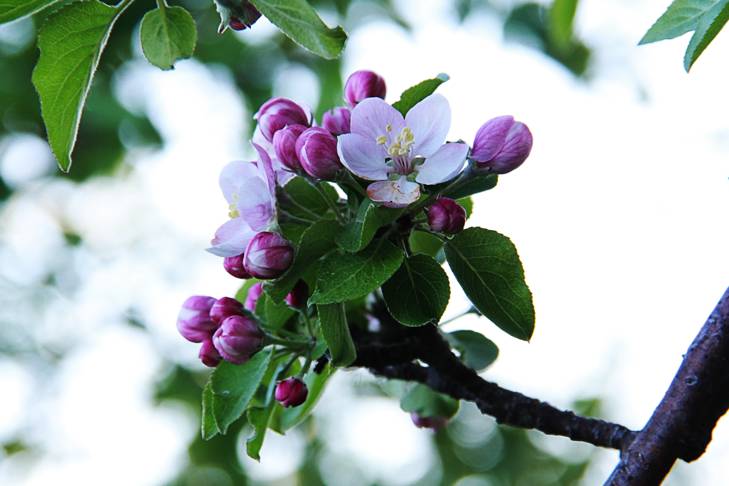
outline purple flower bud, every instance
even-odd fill
[[[210,338],[211,334],[215,331],[217,325],[210,317],[210,311],[217,299],[207,296],[191,296],[184,302],[178,315],[177,324],[177,328],[181,335],[189,341],[198,343]]]
[[[291,244],[284,238],[280,235],[276,233],[264,231],[256,234],[249,243],[246,249],[244,263],[247,272],[256,278],[265,279],[272,279],[281,276],[289,267],[293,259],[294,250]]]
[[[466,213],[465,209],[452,199],[444,197],[440,197],[427,209],[428,221],[431,230],[448,234],[455,234],[463,230],[466,219]]]
[[[306,129],[299,137],[296,143],[296,151],[302,167],[306,173],[313,177],[320,179],[333,179],[342,167],[337,151],[337,140],[330,132],[323,128],[317,127]]]
[[[254,319],[247,316],[233,315],[225,319],[213,336],[213,343],[216,349],[225,360],[235,364],[242,364],[250,359],[250,357],[263,347],[265,335],[260,329]]]
[[[274,134],[279,130],[289,125],[298,125],[310,126],[310,122],[304,109],[294,102],[286,98],[279,97],[271,99],[264,103],[254,117],[258,122],[262,134],[267,141],[272,142]]]
[[[355,72],[350,75],[346,82],[344,90],[344,99],[352,108],[364,99],[372,97],[378,97],[384,99],[386,95],[386,84],[383,78],[374,72],[366,70],[361,70]]]
[[[215,302],[210,310],[210,319],[219,326],[227,317],[234,315],[243,315],[243,305],[238,300],[228,297],[222,297]]]
[[[437,431],[443,428],[447,425],[448,420],[446,417],[438,416],[425,417],[421,416],[414,412],[410,415],[412,421],[416,427],[421,428],[429,428]]]
[[[297,124],[295,125],[289,125],[284,128],[277,131],[273,136],[273,145],[276,156],[283,165],[292,171],[299,172],[301,167],[296,150],[296,142],[299,137],[308,127]]]
[[[246,272],[243,264],[244,256],[245,255],[241,254],[236,256],[230,257],[225,257],[223,264],[225,270],[231,275],[237,278],[244,279],[251,278],[251,275]]]
[[[235,7],[234,11],[229,20],[228,25],[231,29],[239,31],[249,28],[261,17],[261,13],[248,1],[243,1],[239,7]]]
[[[482,125],[476,134],[470,158],[476,162],[478,168],[488,169],[498,174],[505,174],[519,167],[527,159],[532,147],[532,135],[527,126],[520,122],[516,122],[512,116],[502,116],[493,119]]]
[[[257,302],[263,291],[262,282],[257,282],[249,288],[244,305],[245,308],[251,312],[255,312],[256,308]]]
[[[211,367],[215,367],[218,365],[222,358],[219,353],[215,348],[213,344],[212,339],[209,338],[203,341],[199,353],[199,357],[202,362],[205,366]]]
[[[285,407],[294,407],[300,405],[305,402],[308,395],[308,390],[306,384],[298,378],[289,378],[279,382],[276,386],[275,393],[275,399]]]
[[[299,309],[306,307],[307,300],[309,295],[309,289],[307,284],[303,280],[299,280],[291,291],[285,298],[285,302],[291,307]]]
[[[346,107],[337,107],[324,113],[322,119],[322,126],[335,136],[350,133],[351,111]]]

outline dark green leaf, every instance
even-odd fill
[[[145,56],[150,63],[164,70],[171,69],[177,60],[189,58],[193,54],[197,38],[195,21],[187,10],[181,7],[166,7],[156,9],[145,14],[141,23],[140,36],[142,48]]]
[[[322,220],[310,226],[302,235],[298,242],[295,256],[292,265],[286,273],[278,279],[264,284],[265,292],[276,302],[281,302],[292,289],[307,269],[316,261],[335,247],[334,240],[341,230],[339,224],[331,220]]]
[[[290,215],[305,221],[312,223],[324,218],[327,213],[331,211],[329,204],[322,196],[308,181],[301,177],[293,177],[282,189],[278,189],[279,193],[278,199],[280,208],[284,217]],[[335,202],[339,199],[336,191],[330,184],[322,183],[325,192],[328,196],[330,200]]]
[[[390,314],[402,324],[410,326],[419,326],[431,322],[438,322],[448,303],[450,295],[450,289],[447,275],[438,263],[430,257],[425,255],[414,255],[405,259],[398,270],[382,287],[382,293]]]
[[[261,382],[271,358],[271,348],[256,353],[249,361],[241,365],[236,365],[222,361],[211,375],[211,384],[213,395],[213,413],[220,433],[226,433],[230,425],[242,415]]]
[[[664,13],[651,27],[640,41],[640,45],[677,37],[690,31],[696,30],[700,19],[712,9],[718,5],[726,2],[722,0],[674,0]]]
[[[399,111],[403,116],[419,102],[434,92],[442,83],[446,82],[449,78],[447,74],[442,73],[434,78],[423,81],[416,85],[409,88],[401,94],[400,100],[394,103],[393,107]]]
[[[433,234],[422,231],[412,231],[408,241],[411,252],[415,254],[420,254],[427,255],[435,259],[437,262],[442,264],[445,260],[445,256],[442,250],[443,248],[443,241]]]
[[[449,343],[460,352],[461,358],[467,366],[477,371],[483,370],[490,365],[497,359],[499,351],[497,346],[490,340],[478,332],[467,330],[461,330],[445,334],[445,336]]]
[[[315,10],[310,6],[306,0],[250,0],[255,7],[287,36],[303,47],[318,55],[327,59],[334,59],[340,55],[348,35],[340,27],[330,29],[319,17]]]
[[[267,294],[263,292],[256,303],[256,315],[260,316],[263,322],[263,327],[269,330],[276,330],[281,328],[296,312],[283,302],[277,303]]]
[[[0,5],[0,24],[6,23],[15,20],[31,15],[55,3],[59,3],[59,0],[4,0]]]
[[[695,31],[690,41],[684,56],[684,68],[688,72],[694,63],[725,25],[729,19],[729,0],[722,0],[700,18]]]
[[[253,434],[247,438],[246,445],[246,451],[248,456],[260,462],[260,452],[271,417],[276,404],[275,400],[271,400],[265,407],[253,407],[248,409],[247,414],[248,422],[253,429]]]
[[[210,380],[203,389],[202,398],[201,432],[203,440],[209,440],[220,432],[215,419],[213,404],[214,397]]]
[[[455,276],[468,297],[476,308],[504,331],[522,340],[529,340],[533,332],[535,317],[531,293],[524,279],[523,269],[516,250],[512,242],[505,236],[493,231],[481,228],[468,228],[457,235],[445,245],[445,251],[448,262]]]
[[[340,303],[317,305],[317,310],[319,318],[322,334],[329,348],[331,356],[331,361],[333,366],[347,366],[353,362],[356,358],[356,350],[348,326],[344,304]]]
[[[347,253],[330,253],[322,262],[317,279],[316,288],[309,300],[309,304],[326,304],[343,302],[361,297],[377,289],[394,274],[401,264],[403,257],[402,252],[386,239],[373,241],[364,251],[355,254]]]
[[[573,25],[575,15],[578,3],[578,0],[554,0],[550,9],[550,36],[555,45],[563,49],[569,47],[572,39]]]
[[[335,369],[328,365],[318,374],[311,371],[303,378],[307,385],[308,391],[307,399],[301,406],[289,408],[276,407],[271,427],[279,433],[283,433],[293,428],[305,420],[311,413],[318,402],[331,376],[335,373]]]
[[[81,115],[95,71],[113,25],[121,11],[96,0],[73,3],[51,15],[41,27],[38,37],[40,56],[33,72],[32,81],[40,97],[42,114],[51,148],[63,171],[69,171],[72,162],[71,155],[75,142]]]
[[[417,414],[423,417],[442,417],[449,418],[455,415],[459,407],[459,402],[448,396],[436,392],[426,386],[421,384],[416,384],[401,400],[400,405],[403,411]]]
[[[352,252],[356,252],[367,246],[370,242],[379,228],[394,221],[403,213],[403,209],[395,209],[375,206],[369,199],[365,199],[361,204],[356,215],[355,219],[345,226],[344,230],[338,235],[336,241],[338,245],[347,251]]]
[[[453,189],[442,194],[453,199],[459,199],[492,189],[497,185],[498,177],[496,174],[474,174],[469,180]]]

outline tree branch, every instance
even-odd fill
[[[690,462],[701,456],[711,440],[712,432],[718,420],[729,408],[729,289],[727,289],[688,350],[679,369],[661,402],[644,428],[629,446],[606,484],[617,486],[647,486],[660,484],[678,457]]]

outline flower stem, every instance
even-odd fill
[[[345,222],[343,217],[337,207],[335,202],[331,200],[324,190],[319,182],[316,182],[313,184],[315,188],[320,194],[330,208],[334,213],[337,220],[340,224],[344,224]]]

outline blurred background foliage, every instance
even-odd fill
[[[146,110],[134,111],[122,104],[115,90],[115,78],[128,62],[139,59],[138,21],[150,6],[145,2],[135,2],[119,21],[102,58],[80,128],[73,170],[64,175],[51,164],[44,165],[30,178],[15,179],[7,168],[0,167],[0,206],[11,203],[15,192],[32,191],[35,183],[52,178],[64,178],[80,186],[100,177],[123,178],[132,168],[128,152],[157,150],[166,142]],[[564,454],[549,453],[534,434],[498,426],[466,404],[448,429],[431,435],[439,458],[421,481],[430,485],[435,477],[442,484],[506,486],[511,485],[576,485],[592,457],[583,451],[566,461]],[[249,113],[271,96],[276,73],[288,66],[304,66],[317,76],[320,95],[315,111],[318,116],[326,109],[341,104],[342,72],[341,61],[327,61],[304,52],[279,33],[265,43],[247,43],[246,33],[217,35],[218,16],[211,1],[185,0],[180,2],[194,14],[200,36],[194,58],[209,68],[226,72],[232,78]],[[0,161],[22,145],[43,143],[44,134],[37,98],[29,79],[38,54],[33,40],[40,17],[0,26]],[[572,11],[569,5],[557,20],[552,6],[539,3],[509,3],[480,0],[453,0],[453,7],[461,21],[483,10],[502,18],[505,38],[523,43],[556,60],[577,77],[587,77],[591,50],[571,34]],[[240,485],[249,483],[241,457],[240,424],[237,431],[204,443],[197,434],[189,445],[189,461],[169,485]],[[23,363],[37,375],[49,377],[56,373],[76,343],[66,340],[41,340],[18,319],[18,312],[0,311],[0,356]],[[10,307],[21,292],[40,307],[59,293],[71,293],[82,276],[72,269],[84,252],[85,235],[68,228],[62,220],[57,222],[63,229],[66,249],[46,268],[40,285],[19,290],[8,276],[0,273],[1,300]],[[318,0],[313,3],[330,24],[339,23],[350,33],[371,20],[389,21],[405,29],[410,28],[393,1]],[[190,369],[163,359],[153,400],[157,403],[180,403],[193,414],[199,413],[201,386],[205,379],[198,369]],[[322,438],[317,435],[313,418],[301,426],[308,441],[305,458],[293,475],[295,483],[308,485],[329,484],[318,466],[323,448]],[[0,448],[0,458],[34,449],[34,442],[23,435],[22,426],[18,436],[5,439]],[[355,393],[365,396],[387,396],[388,388],[373,380],[360,382]],[[154,336],[147,333],[143,315],[130,308],[125,316],[127,324],[153,342]],[[598,414],[597,401],[575,404],[583,413]],[[42,456],[43,450],[34,450],[36,457]]]

